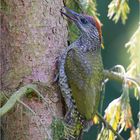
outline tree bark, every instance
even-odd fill
[[[56,67],[56,59],[60,54],[62,50],[67,44],[67,30],[66,28],[67,24],[60,14],[60,10],[63,6],[63,0],[9,0],[0,0],[1,4],[0,17],[1,18],[0,35],[0,91],[3,91],[9,94],[23,86],[30,83],[39,83],[38,86],[41,92],[48,102],[47,106],[42,100],[38,100],[35,96],[32,95],[31,99],[24,98],[22,106],[20,102],[12,111],[8,112],[5,116],[1,118],[2,122],[1,128],[2,140],[41,140],[46,138],[50,135],[50,131],[49,127],[52,121],[52,117],[55,116],[61,117],[63,115],[62,110],[62,104],[60,99],[59,90],[57,85],[52,84]],[[29,106],[32,110],[28,110]],[[27,107],[24,107],[26,103]]]

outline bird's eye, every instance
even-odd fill
[[[84,18],[82,18],[80,19],[83,24],[87,24],[88,23],[86,19]]]

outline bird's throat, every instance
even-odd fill
[[[92,50],[90,51],[96,51],[100,50],[101,46],[100,40],[97,38],[93,38],[85,34],[83,34],[79,37],[78,42],[81,44],[79,45],[84,52]]]

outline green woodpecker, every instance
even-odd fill
[[[75,112],[72,110],[74,109],[76,104],[76,109],[83,118],[88,121],[92,119],[97,111],[100,100],[101,90],[103,78],[103,66],[101,54],[101,25],[97,18],[81,14],[79,14],[65,7],[66,13],[62,11],[60,12],[64,15],[73,21],[77,26],[81,33],[80,37],[74,42],[64,50],[59,61],[59,84],[65,100],[68,108],[68,110],[67,117],[68,115],[69,114],[73,114],[69,111]]]

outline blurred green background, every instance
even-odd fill
[[[127,20],[125,25],[122,24],[120,20],[116,25],[114,22],[114,21],[108,19],[107,15],[108,9],[108,5],[110,2],[111,1],[102,0],[98,0],[97,3],[98,14],[99,12],[100,14],[100,19],[103,24],[102,30],[105,49],[103,51],[102,49],[102,54],[103,58],[104,68],[108,69],[113,67],[115,65],[120,64],[124,66],[126,69],[129,64],[129,54],[127,53],[127,49],[124,47],[125,45],[129,40],[138,27],[139,21],[139,1],[137,0],[130,0],[129,3],[130,9],[130,13],[128,16],[128,20]],[[103,107],[103,114],[105,109],[112,100],[119,97],[121,93],[121,84],[113,81],[109,81],[106,86],[105,97]],[[136,125],[138,120],[137,119],[138,107],[138,102],[131,94],[131,101],[133,116],[134,121],[135,119],[135,125]],[[96,135],[97,131],[96,126],[92,126],[94,127],[84,136],[84,140],[96,140]],[[127,132],[123,133],[122,134],[122,135],[124,138],[126,140],[129,138],[129,129]]]

